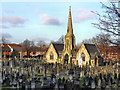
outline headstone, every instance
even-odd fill
[[[58,90],[59,88],[58,83],[56,83],[55,86],[55,90]]]
[[[95,84],[98,85],[98,76],[95,76]]]
[[[18,80],[17,84],[17,88],[20,88],[20,84]]]
[[[98,84],[97,88],[101,88],[101,79],[98,80]]]
[[[101,88],[103,88],[103,90],[106,86],[105,80],[103,78],[102,81]]]
[[[88,86],[89,82],[88,78],[86,76],[85,78],[85,82],[84,80],[85,86]]]
[[[79,87],[80,83],[79,79],[75,79],[74,82],[74,88],[79,88],[80,86]]]
[[[95,89],[95,81],[93,79],[91,83],[91,88],[94,89]]]
[[[62,83],[65,84],[65,78],[63,76]]]
[[[61,89],[59,90],[64,89],[64,84],[62,82],[59,86],[59,89]]]
[[[31,81],[31,88],[34,89],[35,89],[35,81]]]
[[[16,82],[15,77],[14,79],[13,77],[13,81],[12,84],[14,88],[16,84]]]
[[[72,56],[70,59],[70,69],[72,69]]]
[[[115,83],[114,88],[118,88],[119,83],[117,78],[115,81]]]
[[[69,78],[72,83],[73,80],[73,76],[71,75],[69,75]]]
[[[25,83],[25,87],[27,90],[28,86],[28,83],[26,79]]]
[[[46,65],[44,65],[44,77],[46,77]]]

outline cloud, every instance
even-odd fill
[[[85,8],[80,8],[73,13],[75,14],[73,19],[75,23],[78,23],[82,21],[86,21],[92,19],[93,19],[97,16],[93,13],[91,13],[93,12]]]
[[[8,33],[0,33],[0,37],[7,38],[12,38],[12,36]]]
[[[1,22],[2,20],[2,24],[4,24],[8,25],[8,24],[10,25],[5,27],[23,27],[23,25],[27,20],[28,22],[28,19],[24,17],[18,16],[12,16],[4,17],[6,16],[0,16],[1,17],[0,20]]]
[[[0,25],[0,28],[7,29],[10,27],[4,25]]]
[[[4,10],[5,13],[10,14],[14,13],[14,11],[9,9],[5,9],[7,10]]]
[[[41,14],[43,15],[40,15],[41,24],[46,25],[61,25],[62,24],[58,19],[53,17],[46,14]]]

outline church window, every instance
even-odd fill
[[[83,52],[82,54],[81,57],[82,55],[82,60],[85,61],[85,54]]]
[[[53,60],[54,56],[52,52],[50,55],[50,60]]]

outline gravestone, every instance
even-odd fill
[[[71,75],[69,75],[69,79],[72,83],[73,81],[73,76]]]
[[[64,83],[60,83],[62,84],[59,84],[59,89],[61,89],[59,90],[64,89]]]
[[[72,56],[70,59],[70,69],[72,69]]]
[[[98,84],[97,88],[101,88],[101,79],[98,80]]]
[[[55,90],[59,90],[58,82],[56,82],[55,86]]]
[[[20,88],[20,84],[18,80],[17,83],[17,88]]]
[[[46,79],[46,65],[44,65],[44,76]]]
[[[95,76],[95,84],[98,85],[98,76]]]
[[[31,82],[31,89],[35,89],[35,81],[33,79]]]
[[[28,86],[28,81],[26,79],[25,83],[25,87],[27,90]]]
[[[73,88],[73,86],[71,85],[73,85],[71,81],[68,79],[68,81],[66,83],[66,90],[72,90]]]
[[[115,81],[115,83],[114,88],[118,88],[119,83],[117,78]]]
[[[75,79],[74,82],[74,88],[79,88],[80,83],[79,79]]]
[[[12,86],[15,87],[16,83],[15,77],[14,79],[13,77]]]
[[[102,81],[101,88],[105,89],[106,85],[105,80],[103,78]]]
[[[91,89],[95,89],[96,85],[95,87],[95,81],[93,79],[91,82]]]
[[[87,87],[89,83],[89,78],[87,77],[85,77],[84,84],[85,82],[85,87]]]

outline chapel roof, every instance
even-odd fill
[[[97,53],[98,56],[101,56],[99,51],[95,44],[84,44],[91,58],[94,58],[95,57],[95,53]]]

